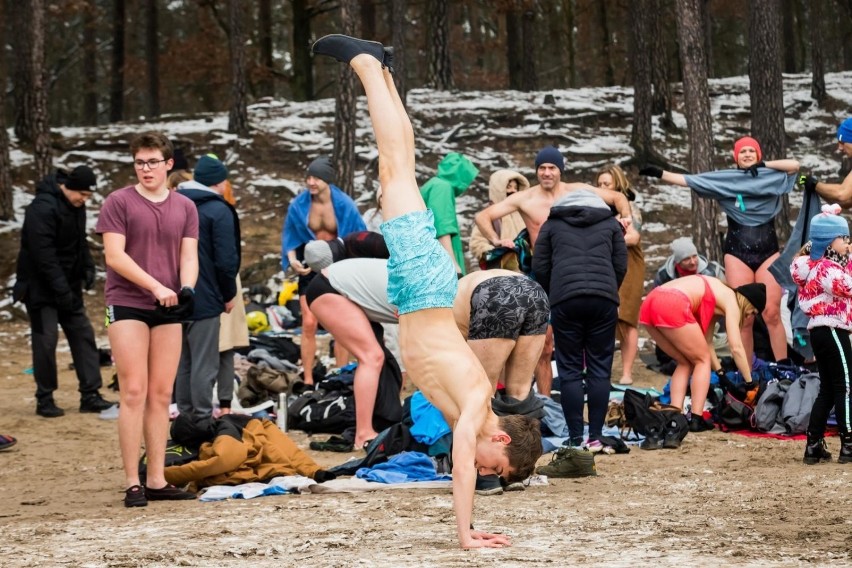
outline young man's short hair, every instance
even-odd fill
[[[131,140],[130,147],[132,156],[135,156],[140,149],[153,149],[161,151],[164,160],[168,160],[172,158],[174,154],[174,148],[172,143],[165,135],[160,132],[152,131],[141,133]]]
[[[523,480],[533,474],[536,463],[542,454],[542,448],[540,424],[538,420],[527,416],[519,415],[511,415],[499,417],[499,428],[507,433],[511,439],[511,443],[506,447],[505,451],[513,472],[506,478],[509,483]]]

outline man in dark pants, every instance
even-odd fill
[[[80,412],[98,413],[111,407],[114,403],[104,400],[99,392],[102,382],[94,333],[83,304],[82,287],[93,288],[95,280],[95,267],[86,240],[86,221],[85,202],[92,195],[96,181],[94,172],[86,166],[78,166],[69,175],[61,170],[42,179],[36,186],[36,197],[26,210],[21,236],[21,247],[17,263],[17,278],[13,294],[14,299],[25,303],[30,320],[32,334],[33,368],[36,383],[37,415],[50,418],[64,415],[64,410],[56,406],[52,393],[57,389],[56,349],[58,338],[58,325],[62,327],[69,344],[81,394]]]

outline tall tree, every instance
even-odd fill
[[[407,0],[390,0],[391,8],[390,12],[392,35],[392,44],[394,51],[393,63],[394,71],[394,81],[402,102],[405,103],[407,94],[406,85],[406,53],[405,49],[406,45],[405,37],[408,26],[406,14],[407,10]]]
[[[311,21],[313,17],[313,11],[308,5],[307,0],[291,0],[293,18],[292,43],[293,41],[292,62],[291,96],[297,101],[304,101],[312,99],[314,95],[313,66],[310,50],[311,44]]]
[[[259,63],[262,73],[261,78],[257,83],[257,89],[258,95],[262,97],[266,96],[275,97],[274,68],[274,53],[272,33],[272,13],[271,0],[259,0],[258,4],[257,25],[257,32],[259,48]]]
[[[707,65],[705,54],[704,24],[701,18],[701,12],[705,0],[676,0],[677,30],[683,81],[685,110],[689,143],[689,169],[693,172],[710,171],[712,163],[712,130],[710,110]],[[710,259],[721,261],[721,249],[717,226],[718,204],[713,200],[702,198],[692,191],[692,215],[693,239],[699,249],[705,251]]]
[[[651,63],[651,79],[653,90],[652,112],[656,115],[661,115],[660,125],[664,128],[670,128],[674,127],[672,115],[672,101],[670,68],[667,45],[670,34],[666,32],[663,16],[668,12],[665,5],[667,0],[653,0],[648,7],[650,11],[652,52]]]
[[[749,25],[749,70],[752,129],[752,135],[761,143],[764,159],[779,159],[786,157],[786,142],[784,120],[782,66],[781,60],[782,50],[782,11],[781,0],[752,0],[748,3]],[[784,205],[776,220],[776,231],[780,240],[785,243],[790,234],[789,203],[785,196]]]
[[[5,100],[7,80],[7,70],[5,57],[0,57],[0,85],[4,86],[0,90],[0,220],[5,221],[14,220],[13,191],[11,175],[11,164],[9,148],[10,143],[6,127],[5,114]],[[0,22],[6,22],[6,3],[0,2]],[[6,31],[6,24],[0,26],[0,30]]]
[[[148,109],[149,115],[155,117],[160,115],[159,80],[159,47],[158,0],[147,0],[145,7],[146,19],[145,35],[146,41],[146,63],[148,79]]]
[[[231,104],[229,114],[228,130],[242,137],[248,136],[249,130],[247,107],[247,80],[245,44],[242,21],[242,6],[240,0],[229,0],[229,46],[231,65]]]
[[[86,78],[83,87],[84,91],[83,108],[83,119],[86,124],[96,125],[98,121],[97,59],[97,22],[98,8],[95,0],[88,0],[83,12],[83,74]]]
[[[454,87],[449,45],[449,0],[427,0],[428,20],[427,32],[428,42],[428,56],[429,60],[427,84],[431,87],[440,90],[448,90]]]
[[[509,83],[509,88],[513,90],[521,90],[523,83],[523,65],[521,56],[523,49],[523,17],[522,0],[508,0],[505,11],[507,60]]]
[[[634,148],[638,163],[643,164],[647,162],[652,148],[652,54],[653,0],[634,0],[629,3],[629,17],[632,23],[630,37],[631,43],[629,52],[630,64],[633,76],[634,99],[632,129],[630,145]]]
[[[125,40],[125,0],[114,0],[113,7],[111,63],[110,78],[110,122],[117,122],[123,120],[124,114],[124,94]]]
[[[808,4],[809,13],[808,18],[809,37],[811,46],[811,63],[812,73],[811,96],[817,103],[818,105],[823,106],[827,100],[827,94],[825,82],[825,65],[823,49],[823,41],[822,32],[824,0],[812,0]]]
[[[604,82],[606,86],[611,86],[615,84],[615,73],[613,63],[612,54],[611,37],[607,13],[607,2],[599,1],[595,3],[597,7],[598,24],[600,26],[602,41],[601,45],[604,69]]]
[[[523,23],[522,58],[522,90],[528,92],[538,90],[538,78],[536,70],[535,37],[535,12],[533,3],[527,2],[522,15]]]
[[[37,178],[47,175],[51,168],[50,134],[48,120],[47,97],[47,86],[45,68],[45,17],[44,0],[32,0],[22,5],[17,11],[19,19],[15,22],[18,52],[15,82],[16,110],[15,134],[22,143],[32,145],[35,173]]]
[[[338,88],[335,105],[335,128],[333,160],[337,170],[337,185],[345,192],[351,196],[355,196],[354,185],[356,110],[355,78],[351,67],[347,65],[340,65],[338,75]],[[347,35],[357,36],[356,17],[358,8],[357,0],[340,0],[340,15],[343,33]]]

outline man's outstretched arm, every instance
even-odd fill
[[[828,203],[836,203],[845,209],[852,209],[852,172],[846,176],[846,177],[840,184],[833,184],[822,182],[818,182],[816,186],[817,193]]]

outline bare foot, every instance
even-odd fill
[[[354,447],[356,449],[366,449],[366,446],[374,439],[379,435],[374,430],[370,430],[366,432],[356,432]]]

